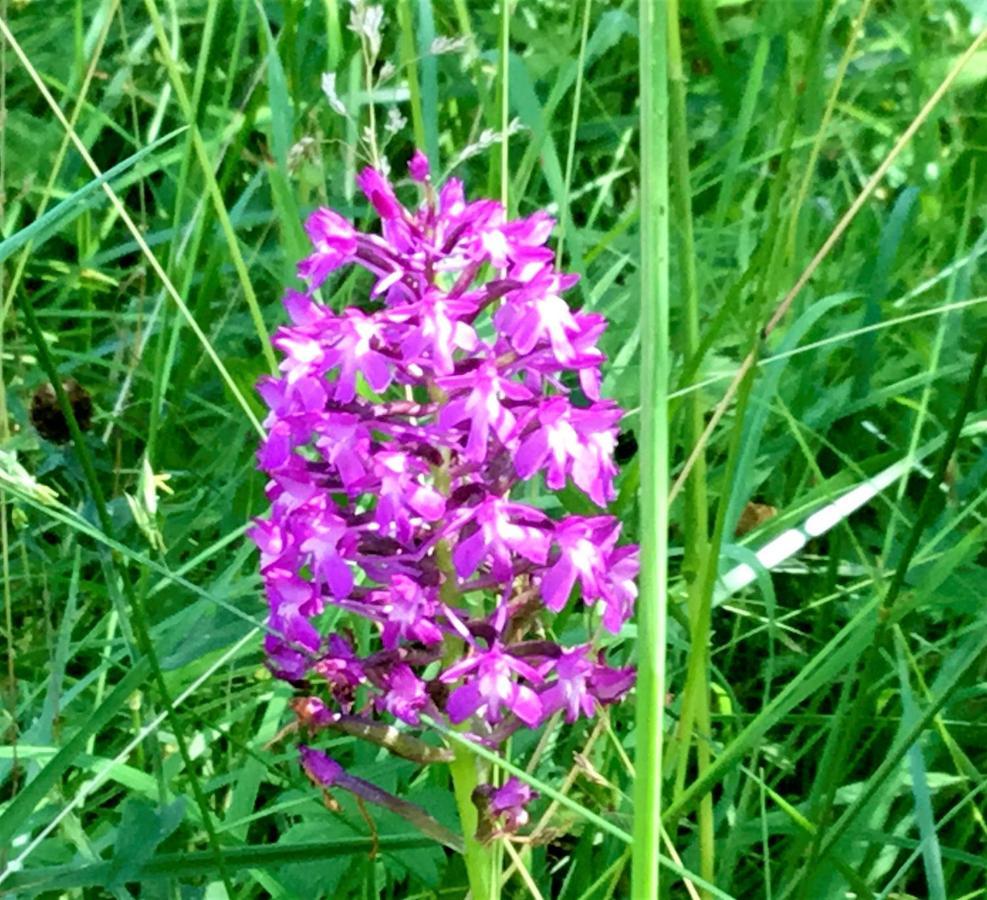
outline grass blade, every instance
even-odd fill
[[[138,164],[152,153],[187,130],[186,125],[161,137],[92,180],[31,223],[0,243],[0,264],[30,242],[36,250],[61,228],[75,220],[78,216],[95,204],[95,195],[98,190]]]

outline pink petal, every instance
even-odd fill
[[[576,569],[564,553],[553,567],[546,572],[541,581],[541,587],[543,600],[546,606],[555,613],[562,610],[568,601],[576,578]]]
[[[512,711],[524,722],[531,727],[535,727],[541,722],[543,715],[542,704],[535,692],[526,686],[520,685],[517,689],[516,694],[511,705]]]
[[[464,721],[476,712],[485,701],[481,695],[475,682],[469,682],[456,689],[450,694],[446,706],[446,711],[451,722],[458,724]]]
[[[453,553],[453,561],[456,571],[460,578],[467,578],[474,573],[479,566],[486,552],[486,542],[482,530],[478,529],[474,534],[465,539],[461,537]]]

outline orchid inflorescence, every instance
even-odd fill
[[[600,397],[603,315],[571,309],[561,295],[578,280],[557,270],[553,252],[545,246],[555,223],[544,211],[509,221],[501,204],[491,200],[466,201],[459,179],[433,188],[427,159],[417,151],[408,168],[423,200],[414,213],[402,205],[384,175],[369,167],[357,179],[381,220],[381,234],[365,233],[331,209],[318,209],[305,224],[315,251],[297,269],[308,291],[288,291],[284,302],[292,323],[278,331],[273,342],[284,355],[279,378],[265,377],[258,387],[270,411],[258,464],[269,476],[270,515],[253,528],[270,608],[266,653],[274,674],[306,690],[295,706],[308,733],[345,722],[352,733],[392,717],[412,729],[423,728],[422,716],[460,728],[475,741],[495,749],[521,726],[536,727],[558,711],[570,722],[620,698],[633,683],[632,669],[609,667],[590,642],[566,647],[549,637],[547,612],[560,613],[578,585],[582,603],[599,607],[603,627],[615,634],[630,615],[636,594],[637,548],[618,545],[620,522],[608,515],[554,517],[510,494],[541,473],[552,491],[572,483],[600,508],[614,497],[614,451],[621,409]],[[336,312],[315,298],[330,273],[356,263],[374,278],[369,304]],[[527,786],[514,780],[481,790],[484,805],[510,831],[526,821]],[[326,610],[333,607],[371,621],[379,644],[358,655],[356,638],[340,629],[324,634]],[[303,766],[316,783],[330,785],[341,768],[321,751],[303,745]]]

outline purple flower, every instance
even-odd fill
[[[382,219],[393,219],[401,216],[403,209],[386,179],[375,169],[369,167],[364,169],[357,177],[357,184],[366,196]]]
[[[555,680],[540,696],[547,716],[565,708],[567,722],[574,722],[581,713],[588,718],[594,715],[596,708],[596,701],[589,688],[589,677],[594,671],[594,664],[587,659],[589,648],[585,645],[563,650],[558,659],[545,664],[542,668],[543,675],[553,671],[556,676]]]
[[[534,799],[538,797],[538,793],[532,790],[530,786],[511,775],[502,786],[491,791],[489,797],[489,810],[495,817],[502,817],[504,830],[509,833],[514,833],[529,822],[529,816],[524,807]]]
[[[362,661],[356,657],[347,641],[338,635],[332,634],[329,638],[328,653],[320,658],[312,667],[313,671],[325,680],[333,697],[342,708],[348,710],[352,704],[355,691],[365,680],[365,673]]]
[[[531,399],[531,393],[520,384],[503,375],[493,358],[488,357],[475,369],[462,375],[444,376],[436,379],[439,386],[448,391],[454,396],[440,413],[439,425],[445,429],[469,420],[469,434],[465,450],[466,459],[476,462],[482,461],[487,457],[489,436],[491,431],[504,443],[515,426],[515,417],[503,400],[527,401]]]
[[[612,516],[557,516],[552,506],[518,502],[518,485],[542,472],[549,491],[571,484],[601,508],[614,497],[614,450],[621,411],[600,396],[603,316],[572,309],[563,297],[577,279],[558,270],[548,240],[555,222],[543,211],[512,221],[497,200],[467,200],[459,180],[432,186],[428,159],[417,151],[407,166],[421,205],[405,208],[382,171],[364,168],[357,181],[380,219],[379,228],[364,232],[332,210],[318,209],[305,223],[314,251],[297,268],[307,290],[286,292],[283,302],[290,322],[277,330],[273,343],[283,355],[277,376],[262,378],[257,388],[268,409],[257,463],[268,477],[269,513],[255,522],[249,534],[259,549],[271,631],[264,643],[271,671],[305,693],[292,707],[306,733],[340,724],[344,717],[393,717],[410,729],[422,728],[424,715],[456,726],[469,721],[478,738],[494,748],[520,726],[536,727],[558,711],[571,722],[621,698],[633,684],[632,670],[612,667],[586,642],[569,646],[546,637],[577,583],[586,604],[601,604],[603,626],[615,633],[631,614],[636,597],[637,549],[618,545],[621,524]],[[526,823],[530,788],[511,778],[502,788],[485,787],[489,827],[511,832]],[[372,285],[365,299],[337,312],[314,294],[331,274],[350,264],[364,268]],[[302,765],[316,783],[327,787],[346,775],[323,751],[302,747]],[[325,625],[353,615],[365,619],[358,645]],[[577,407],[570,386],[576,378],[585,399]]]
[[[502,306],[493,318],[499,332],[509,339],[518,353],[529,354],[539,342],[547,343],[558,363],[566,364],[577,355],[572,339],[590,327],[591,322],[581,323],[560,294],[575,282],[575,278],[564,279],[547,268],[542,268],[537,275],[512,294],[512,302]]]
[[[423,484],[421,479],[428,474],[428,467],[419,459],[407,453],[390,451],[379,451],[374,458],[375,473],[379,478],[378,500],[375,518],[382,529],[392,529],[398,540],[405,542],[409,540],[413,531],[412,515],[430,522],[438,521],[445,513],[445,499],[431,485]]]
[[[416,149],[408,164],[408,170],[410,175],[413,180],[421,183],[427,181],[429,177],[429,162],[424,153],[420,150]]]
[[[452,299],[434,291],[428,291],[417,304],[394,308],[392,315],[396,318],[400,316],[410,321],[417,318],[417,323],[413,324],[401,346],[401,351],[408,361],[433,368],[437,375],[448,375],[454,372],[454,356],[457,350],[472,352],[478,345],[475,329],[462,319],[476,313],[476,308],[473,303],[459,299]]]
[[[633,683],[634,678],[633,669],[614,669],[590,659],[591,648],[587,644],[569,649],[563,649],[559,657],[544,664],[540,669],[543,676],[553,672],[556,678],[540,695],[546,717],[564,708],[567,722],[574,722],[581,714],[589,718],[595,714],[598,704],[613,702],[623,696]]]
[[[275,632],[283,636],[290,642],[302,648],[317,650],[321,642],[320,634],[310,621],[311,617],[322,611],[321,600],[313,585],[293,574],[282,570],[277,570],[268,574],[266,581],[267,594],[271,609],[270,622]]]
[[[543,575],[541,583],[543,600],[552,611],[559,611],[565,606],[577,578],[581,584],[584,601],[590,602],[604,595],[607,578],[607,561],[619,534],[620,526],[617,521],[609,517],[586,518],[571,516],[556,525],[554,538],[560,552],[555,562]]]
[[[355,397],[355,377],[357,372],[362,374],[371,388],[379,393],[388,387],[392,379],[388,358],[376,349],[381,343],[382,323],[356,309],[350,308],[343,311],[343,315],[332,322],[336,334],[331,346],[323,355],[324,365],[338,369],[338,377],[335,383],[334,399],[342,403],[347,403]]]
[[[276,677],[290,682],[301,681],[305,676],[312,664],[312,660],[309,656],[273,634],[267,634],[264,640],[264,648],[270,670]]]
[[[550,544],[550,536],[542,526],[545,518],[535,509],[493,495],[481,501],[472,517],[473,527],[461,535],[453,555],[456,570],[461,578],[468,578],[486,558],[491,561],[494,577],[507,578],[512,572],[512,556],[518,555],[532,562],[544,564]]]
[[[577,486],[601,507],[614,497],[613,480],[616,470],[613,460],[620,411],[611,404],[597,404],[587,409],[574,408],[563,395],[546,400],[537,411],[537,426],[522,439],[515,457],[515,465],[518,475],[525,480],[547,465],[546,485],[555,491],[565,487],[566,476],[570,474]]]
[[[332,787],[344,772],[341,766],[322,751],[300,744],[299,750],[302,766],[312,781],[323,787]]]
[[[390,587],[383,602],[383,611],[386,618],[381,635],[383,646],[387,649],[395,649],[401,641],[415,641],[428,645],[440,643],[444,634],[436,623],[437,601],[427,590],[405,575],[397,574],[392,577]]]
[[[319,288],[329,274],[352,260],[357,248],[356,230],[346,219],[329,209],[321,208],[311,215],[306,222],[305,227],[316,251],[299,264],[299,276],[305,280],[312,289]]]
[[[624,546],[617,549],[610,554],[608,583],[603,597],[606,607],[602,621],[605,627],[614,634],[618,633],[625,621],[630,618],[638,592],[636,581],[639,570],[639,561],[638,548],[634,546]]]
[[[479,651],[447,669],[440,677],[441,682],[451,683],[467,676],[471,676],[450,695],[446,708],[451,722],[457,725],[476,713],[481,714],[491,725],[500,722],[504,708],[513,713],[523,722],[532,727],[540,723],[543,717],[542,703],[533,689],[516,681],[515,674],[533,683],[540,683],[541,677],[537,671],[526,663],[510,655],[496,645],[485,651]]]
[[[406,664],[395,664],[385,678],[386,690],[382,698],[377,701],[378,708],[385,710],[407,724],[414,726],[420,725],[419,713],[428,704],[428,697],[424,684]]]
[[[340,545],[350,537],[350,531],[345,520],[325,508],[308,519],[308,527],[299,546],[301,553],[305,555],[316,585],[326,584],[335,597],[343,598],[349,595],[353,587],[353,577],[340,552]]]

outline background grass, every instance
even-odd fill
[[[2,17],[25,57],[2,44],[0,526],[5,645],[0,791],[1,888],[25,897],[460,897],[466,890],[462,861],[392,816],[375,810],[376,855],[363,814],[345,798],[331,811],[298,772],[291,741],[270,744],[287,719],[288,689],[265,674],[259,646],[265,607],[244,525],[265,506],[254,462],[255,379],[272,365],[266,337],[283,319],[279,299],[304,248],[301,216],[323,202],[365,223],[369,213],[352,188],[372,110],[379,148],[398,174],[417,143],[476,193],[503,196],[521,214],[547,205],[558,218],[562,265],[584,276],[572,300],[609,316],[607,392],[626,407],[623,487],[614,512],[637,534],[639,397],[641,181],[637,4],[524,0],[507,9],[461,0],[388,1],[372,92],[348,3],[321,2],[3,0]],[[755,358],[671,507],[665,785],[668,861],[735,897],[983,897],[987,843],[987,610],[985,606],[985,390],[975,362],[986,337],[987,51],[977,49],[765,340],[760,330],[954,64],[987,25],[983,0],[684,0],[669,32],[681,43],[681,69],[671,72],[671,472],[675,481],[745,358]],[[540,839],[506,859],[505,897],[629,898],[634,721],[630,702],[602,722],[517,736],[511,761],[546,786],[536,817]],[[371,746],[341,737],[332,749],[352,772],[425,806],[450,829],[459,827],[445,772],[378,755]],[[31,399],[44,382],[71,377],[93,397],[92,425],[64,444],[46,440],[30,422]],[[890,484],[824,533],[809,528],[812,514],[899,462]],[[753,551],[802,524],[811,538],[801,552],[764,570]],[[756,571],[739,593],[716,587],[715,576],[745,562]],[[343,277],[324,296],[335,307],[360,301],[360,282]],[[674,898],[702,890],[668,868],[661,889]],[[69,133],[88,151],[127,215],[107,197]],[[335,72],[340,115],[320,89],[323,73]],[[633,658],[637,633],[628,626],[614,652]],[[61,123],[31,76],[33,72],[65,116]],[[738,538],[736,524],[777,512]]]

